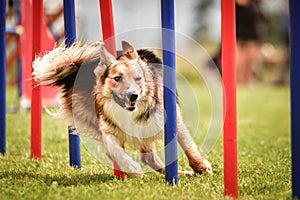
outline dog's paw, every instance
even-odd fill
[[[189,176],[193,176],[194,174],[194,172],[193,171],[185,170],[178,170],[178,174],[180,175]]]
[[[142,178],[146,177],[146,174],[142,173],[126,173],[129,178]]]
[[[196,173],[197,173],[201,174],[206,173],[210,175],[212,175],[213,174],[212,169],[212,167],[209,161],[204,158],[200,160],[198,160],[195,162],[190,163],[190,165]]]
[[[133,162],[128,163],[126,166],[121,167],[122,171],[126,173],[128,177],[135,178],[142,178],[146,176],[143,171],[141,167],[138,163],[133,161]]]
[[[205,173],[207,173],[211,175],[213,174],[212,167],[211,163],[207,160],[205,159],[203,159],[203,163],[205,167],[204,170],[205,168]]]

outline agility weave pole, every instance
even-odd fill
[[[102,34],[103,40],[107,49],[110,53],[116,57],[117,57],[115,38],[114,23],[113,14],[112,1],[110,0],[99,0],[100,10],[100,17],[102,29]],[[120,168],[116,162],[113,162],[114,170],[114,175],[118,178],[125,178],[126,174],[120,170]]]
[[[113,10],[112,5],[112,1],[110,0],[99,0],[100,10],[100,17],[102,28],[102,35],[105,45],[106,49],[113,55],[116,57],[117,56],[116,51],[115,34],[114,25]]]
[[[42,103],[41,90],[41,86],[32,79],[32,87],[31,110],[31,157],[40,160],[42,159]],[[36,0],[32,2],[32,35],[33,39],[32,40],[32,63],[35,59],[35,55],[41,52],[41,47],[42,30],[43,18],[43,0]]]
[[[65,37],[65,43],[67,47],[68,47],[74,43],[76,39],[76,25],[75,8],[75,4],[74,0],[65,0],[63,1],[64,9],[64,17]],[[81,165],[80,144],[80,137],[77,133],[75,128],[74,128],[70,126],[68,127],[69,139],[69,148],[70,166],[75,167],[79,169],[81,169]]]
[[[299,39],[300,33],[300,4],[299,0],[290,0],[290,43],[291,63],[290,76],[291,98],[291,133],[292,155],[292,199],[300,199],[300,138],[300,123],[299,125],[300,119],[300,82],[299,78],[300,74],[300,37]]]
[[[165,166],[166,170],[165,177],[167,182],[173,185],[178,184],[178,165],[177,134],[176,99],[176,70],[175,37],[175,28],[174,5],[174,0],[161,0],[161,5],[162,37],[163,47],[164,83],[164,107],[166,112],[164,117],[166,121],[164,126],[165,132],[164,136],[165,138]]]
[[[6,1],[1,1],[0,4],[0,82],[0,112],[0,150],[3,155],[6,154]]]
[[[32,87],[32,91],[31,122],[31,157],[40,160],[42,159],[42,103],[41,86],[33,80]],[[32,52],[32,63],[35,59],[35,54],[37,54],[41,51],[42,35],[43,13],[43,0],[32,1],[32,18],[33,22],[32,27],[32,34],[33,39]],[[66,40],[67,45],[71,44],[75,41],[76,37],[75,19],[74,0],[72,5],[72,0],[68,1],[64,0],[64,8],[66,13],[65,20],[67,19],[67,27],[65,31],[67,33]],[[69,134],[70,160],[70,165],[81,169],[80,152],[80,144],[79,140],[78,135],[73,134]],[[73,17],[73,21],[67,18],[72,18]],[[74,129],[70,129],[71,131]]]
[[[230,196],[238,199],[238,172],[237,149],[237,119],[236,112],[237,114],[236,101],[236,65],[235,61],[236,55],[236,27],[235,4],[235,0],[221,0],[221,7],[222,15],[221,13],[222,25],[222,74],[224,89],[224,134],[223,138],[224,148],[224,186],[225,190],[224,192],[225,196]]]

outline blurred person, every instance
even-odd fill
[[[237,83],[247,85],[253,82],[258,75],[257,74],[262,58],[260,49],[261,49],[262,28],[261,25],[263,21],[264,17],[260,9],[260,1],[256,0],[236,0],[236,37],[237,41],[236,52],[237,79]],[[208,63],[209,67],[217,66],[222,75],[221,58],[221,46],[217,53],[212,60]]]
[[[256,73],[259,69],[259,66],[261,63],[262,58],[260,48],[261,50],[261,37],[262,39],[261,27],[263,19],[264,18],[260,9],[260,1],[256,0],[236,0],[236,27],[237,49],[236,61],[237,69],[237,82],[244,85],[247,85],[251,83],[255,80]]]

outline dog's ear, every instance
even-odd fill
[[[138,56],[138,54],[136,50],[131,44],[126,41],[122,41],[122,47],[123,55],[127,57],[128,59],[133,60],[131,59],[136,59]]]
[[[113,55],[109,53],[107,49],[106,50],[104,43],[102,46],[101,44],[100,51],[100,61],[106,65],[107,66],[111,65],[112,63],[116,61],[116,59]]]
[[[100,80],[103,85],[105,81],[106,76],[105,78],[105,73],[108,73],[105,71],[108,71],[108,67],[105,65],[100,63],[94,70],[94,73],[96,77],[97,83],[99,79],[99,82]]]

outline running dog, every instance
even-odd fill
[[[89,44],[85,44],[78,42],[69,47],[61,46],[56,48],[45,55],[37,56],[33,64],[33,76],[36,82],[43,84],[60,87],[61,93],[59,114],[70,124],[74,123],[97,140],[101,142],[109,158],[117,163],[122,171],[133,177],[143,177],[144,173],[140,165],[129,156],[123,148],[124,144],[128,145],[141,153],[141,161],[160,173],[165,173],[165,166],[156,152],[156,141],[163,139],[164,130],[163,83],[163,71],[162,62],[153,52],[144,49],[136,50],[132,45],[125,41],[122,42],[122,55],[117,59],[107,51],[103,42],[102,41]],[[207,173],[212,174],[211,164],[200,154],[182,119],[180,106],[177,101],[177,118],[178,140],[188,159],[191,167],[196,173]]]

